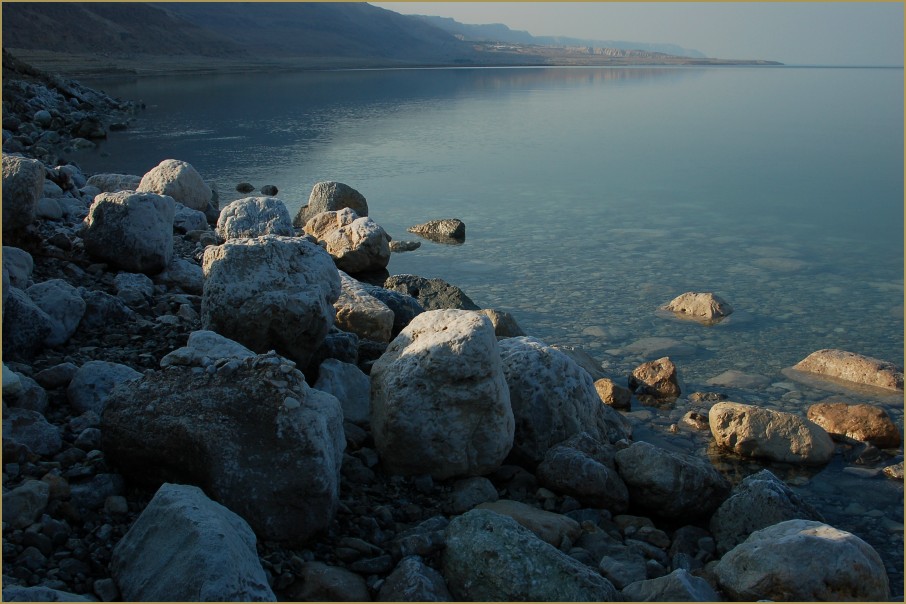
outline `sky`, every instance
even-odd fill
[[[761,59],[804,65],[904,65],[904,4],[900,2],[537,2],[373,2],[377,6],[405,14],[420,14],[450,17],[464,23],[476,24],[499,23],[537,35],[559,35],[591,39],[670,43],[698,50],[710,57],[730,59]]]

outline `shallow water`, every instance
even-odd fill
[[[127,133],[113,135],[99,149],[72,156],[85,170],[143,173],[165,158],[184,159],[218,184],[222,200],[240,197],[232,189],[239,181],[275,185],[292,213],[305,202],[315,181],[338,180],[357,188],[368,198],[371,216],[396,239],[419,239],[404,228],[433,218],[458,217],[467,224],[466,244],[450,247],[425,241],[417,251],[394,255],[389,271],[442,278],[463,288],[478,305],[510,311],[527,332],[549,342],[580,345],[602,361],[608,374],[621,379],[640,362],[668,354],[676,362],[683,391],[720,390],[735,400],[803,414],[810,403],[829,398],[883,404],[903,430],[903,399],[819,389],[790,380],[780,371],[820,348],[841,348],[903,365],[903,73],[901,69],[685,68],[574,68],[405,70],[220,76],[92,83],[119,97],[145,100],[149,107]],[[839,456],[821,471],[773,467],[821,510],[832,524],[860,535],[880,550],[890,569],[894,597],[903,595],[903,486],[882,476],[854,475],[853,464]],[[634,408],[637,437],[707,455],[709,435],[667,431],[691,405],[681,401],[677,409]],[[710,327],[659,316],[657,307],[688,290],[717,292],[736,309],[727,320]],[[730,369],[766,376],[769,386],[746,390],[708,386],[707,380]],[[760,466],[721,459],[722,468],[737,479]],[[902,460],[902,449],[886,453]]]

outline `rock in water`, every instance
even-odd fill
[[[651,397],[658,402],[671,402],[678,398],[681,392],[678,382],[676,367],[669,357],[663,357],[656,360],[644,363],[634,369],[629,379],[629,388],[640,397]]]
[[[394,339],[372,368],[372,428],[376,446],[386,467],[396,474],[429,474],[438,480],[460,475],[478,475],[490,472],[499,466],[512,446],[514,426],[509,394],[503,373],[496,339],[489,321],[475,312],[451,310],[425,312],[419,315]]]
[[[901,437],[897,427],[883,408],[867,404],[849,404],[841,403],[819,403],[809,406],[807,413],[808,419],[825,429],[832,436],[840,436],[861,441],[866,441],[880,448],[897,448],[901,443]]]
[[[206,247],[203,263],[205,278],[201,309],[203,328],[219,333],[259,353],[275,350],[288,357],[302,367],[306,366],[313,352],[320,346],[332,324],[335,312],[333,306],[340,294],[340,278],[332,259],[322,248],[304,239],[268,235],[252,239],[233,240],[222,245]]]
[[[813,353],[792,367],[792,369],[803,372],[810,373],[856,383],[890,390],[903,391],[904,386],[902,369],[888,362],[850,352],[834,349],[823,349]]]
[[[212,191],[199,174],[191,165],[183,161],[171,159],[167,159],[144,175],[135,192],[148,192],[169,196],[178,202],[191,209],[205,211],[212,198]]]
[[[293,227],[302,228],[312,218],[321,212],[336,211],[346,208],[353,210],[357,216],[362,217],[368,216],[369,211],[365,196],[346,184],[333,181],[317,182],[311,192],[308,204],[300,209],[293,220]]]
[[[304,227],[306,232],[317,238],[319,242],[335,260],[338,268],[349,273],[357,273],[384,269],[388,264],[390,256],[389,237],[383,229],[369,217],[360,217],[350,209],[346,208],[338,211],[325,212],[317,215],[307,222]]]
[[[4,153],[2,159],[2,230],[5,235],[14,235],[20,230],[34,222],[36,217],[35,205],[42,196],[44,181],[44,165],[38,160],[8,155]]]
[[[793,414],[732,402],[721,402],[713,405],[709,413],[709,422],[712,434],[719,445],[745,457],[765,458],[781,462],[819,465],[828,462],[834,454],[834,444],[825,430],[809,420]]]
[[[271,234],[292,237],[294,233],[290,216],[286,207],[282,201],[273,197],[249,197],[233,201],[222,210],[218,218],[216,231],[225,240],[254,237]]]
[[[117,192],[113,193],[102,193],[96,196],[85,222],[84,241],[86,251],[92,258],[131,272],[154,274],[164,270],[171,261],[173,254],[173,227],[175,203],[172,197],[148,193]]]
[[[163,484],[142,513],[114,549],[111,561],[111,572],[125,600],[137,602],[144,601],[276,601],[257,555],[255,536],[244,520],[223,506],[210,500],[198,487],[174,484]]]
[[[732,306],[722,298],[710,292],[687,292],[675,298],[661,309],[673,312],[678,316],[708,323],[715,323],[733,312]]]
[[[488,510],[476,509],[453,519],[446,528],[446,546],[442,560],[442,574],[454,597],[461,601],[616,601],[620,599],[617,589],[596,571],[561,552],[512,519]]]
[[[213,373],[186,366],[173,366],[116,389],[108,399],[102,418],[103,449],[131,479],[147,482],[176,481],[199,485],[214,499],[244,517],[262,539],[301,542],[326,529],[337,510],[341,460],[345,445],[342,408],[335,397],[307,386],[303,376],[289,361],[271,353],[224,363]]]
[[[459,219],[454,218],[450,219],[442,219],[434,220],[407,228],[408,232],[414,233],[431,240],[443,243],[462,243],[465,239],[465,224]]]
[[[440,279],[428,279],[414,275],[393,275],[385,281],[384,288],[406,294],[414,298],[427,310],[454,309],[479,310],[478,306],[460,289]]]
[[[773,600],[778,601],[887,601],[890,597],[887,573],[881,558],[872,547],[854,535],[819,522],[804,520],[789,520],[755,532],[744,542],[726,554],[713,569],[721,588],[735,601]]]

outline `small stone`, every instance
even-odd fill
[[[112,515],[123,515],[129,512],[128,503],[125,497],[118,495],[113,495],[106,498],[104,504],[104,511]]]

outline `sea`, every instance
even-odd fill
[[[668,355],[676,363],[682,392],[722,392],[731,400],[802,414],[819,400],[881,405],[903,431],[903,397],[793,379],[784,370],[818,349],[837,348],[904,365],[904,84],[903,69],[791,66],[408,69],[225,74],[82,81],[119,98],[144,101],[146,107],[124,132],[114,132],[96,148],[70,155],[86,171],[143,174],[166,158],[185,160],[217,185],[222,206],[240,196],[235,184],[273,185],[293,216],[318,181],[337,180],[365,195],[371,216],[396,240],[421,240],[418,250],[392,255],[388,272],[438,277],[463,289],[479,306],[510,312],[525,332],[548,343],[580,347],[598,360],[604,373],[621,383],[638,363]],[[807,468],[743,460],[714,449],[709,435],[684,426],[680,418],[695,406],[684,397],[670,407],[647,407],[633,400],[634,438],[708,458],[734,482],[766,466],[785,480],[834,526],[855,533],[879,550],[888,569],[894,600],[903,598],[903,483],[883,476],[880,467],[903,459],[903,449],[882,451],[882,460],[862,464],[845,446],[828,466]],[[714,292],[732,305],[734,313],[713,326],[675,319],[658,309],[685,291]],[[407,232],[407,227],[437,218],[460,218],[467,227],[462,245],[437,244]],[[756,377],[717,385],[710,382],[730,370]]]

